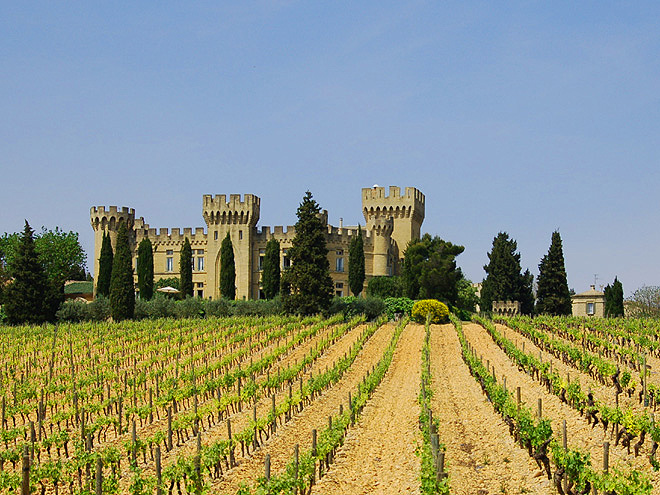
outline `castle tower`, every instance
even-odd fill
[[[395,186],[390,186],[388,195],[383,187],[362,188],[362,204],[363,214],[367,225],[367,229],[372,230],[383,220],[392,219],[393,225],[391,235],[392,245],[390,250],[396,266],[402,257],[408,244],[411,240],[420,238],[421,226],[425,216],[425,197],[423,193],[414,187],[406,187],[403,195],[400,188]],[[374,245],[374,256],[382,256],[382,253],[378,252]],[[398,273],[398,265],[392,272]],[[378,273],[374,267],[374,275]]]
[[[221,297],[219,289],[220,283],[220,269],[221,263],[220,256],[221,244],[228,232],[233,243],[236,271],[236,299],[251,299],[250,289],[252,285],[252,249],[255,227],[258,222],[260,214],[260,198],[251,194],[246,194],[241,202],[241,195],[231,194],[228,203],[225,195],[203,195],[203,216],[208,228],[208,237],[207,248],[208,264],[207,273],[208,295],[212,295],[214,299]]]
[[[373,261],[372,276],[387,276],[392,275],[392,265],[390,262],[392,255],[391,248],[392,240],[391,236],[393,231],[394,223],[393,219],[381,217],[374,220],[371,228],[373,239]]]
[[[135,211],[133,208],[123,207],[120,209],[116,206],[111,206],[107,209],[103,206],[97,206],[90,209],[90,217],[91,225],[94,231],[95,242],[94,257],[94,276],[98,278],[99,268],[99,260],[103,236],[104,232],[109,233],[113,251],[115,250],[117,233],[119,227],[122,223],[126,223],[129,233],[129,242],[134,246],[134,236],[133,229],[135,222]],[[94,284],[94,297],[96,294],[96,284]]]

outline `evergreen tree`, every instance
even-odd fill
[[[152,300],[154,289],[154,268],[152,243],[148,238],[144,238],[140,243],[138,249],[137,267],[139,295],[142,300]]]
[[[268,242],[266,246],[263,264],[263,278],[262,283],[264,294],[267,299],[272,299],[279,293],[280,287],[280,244],[275,238],[271,238]]]
[[[44,268],[39,261],[35,250],[33,232],[26,220],[24,229],[16,256],[16,262],[12,272],[13,280],[5,290],[4,298],[5,302],[4,307],[8,322],[12,324],[31,323],[41,323],[49,319],[49,312],[45,301],[51,288],[45,273]]]
[[[329,308],[333,295],[333,285],[329,270],[328,252],[325,239],[326,227],[319,216],[320,207],[312,197],[311,192],[307,191],[297,210],[298,221],[295,226],[295,236],[292,242],[292,247],[288,251],[292,266],[282,274],[283,302],[285,311],[297,314],[316,314]]]
[[[480,306],[483,311],[491,311],[493,301],[517,301],[521,303],[521,313],[526,314],[532,314],[534,307],[533,282],[533,276],[528,270],[521,275],[520,254],[517,250],[517,242],[508,236],[507,232],[501,232],[493,239],[492,250],[488,253],[489,263],[483,267],[487,275],[482,284]]]
[[[111,313],[113,320],[118,321],[133,318],[135,303],[135,293],[131,252],[126,224],[122,222],[119,227],[116,240],[115,253],[113,261],[110,288],[110,301]]]
[[[623,288],[621,283],[616,276],[615,279],[611,287],[608,283],[604,290],[605,296],[605,317],[616,317],[624,315],[623,298]]]
[[[571,299],[567,281],[561,238],[559,232],[555,231],[552,235],[552,240],[548,253],[542,259],[539,265],[539,269],[537,299],[537,313],[541,314],[564,315],[570,315],[572,311]]]
[[[96,276],[97,282],[97,294],[105,297],[109,297],[110,291],[110,285],[113,263],[113,251],[109,234],[104,232],[103,237],[99,260],[99,272]]]
[[[180,252],[180,293],[183,298],[193,296],[193,288],[192,273],[193,269],[192,262],[192,249],[188,238],[186,237],[184,241],[184,244]]]
[[[365,278],[365,260],[363,239],[360,226],[358,224],[358,235],[351,239],[349,250],[348,282],[350,289],[354,296],[359,296],[363,289]]]
[[[220,283],[220,287],[221,297],[230,300],[234,300],[236,291],[235,282],[235,266],[233,245],[228,231],[227,234],[221,245],[221,260]]]

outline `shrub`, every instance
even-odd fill
[[[157,293],[151,301],[147,302],[147,311],[149,318],[163,318],[170,317],[175,315],[175,302],[172,298],[158,294]]]
[[[223,299],[218,299],[216,300],[207,300],[205,303],[205,313],[207,316],[224,317],[230,315],[230,310],[229,305],[227,301]]]
[[[427,299],[425,300],[421,300],[414,303],[411,314],[413,320],[419,323],[425,323],[428,315],[430,317],[430,323],[440,323],[448,321],[449,310],[446,304],[434,299]]]
[[[176,302],[174,306],[175,316],[181,318],[195,318],[204,316],[204,300],[199,298],[187,297],[180,301]]]
[[[400,278],[395,276],[390,277],[388,276],[378,276],[370,279],[367,286],[367,295],[384,299],[392,297],[399,297],[403,295],[403,289]]]
[[[348,320],[360,314],[364,314],[368,320],[373,320],[382,314],[385,308],[383,301],[377,298],[363,298],[351,296],[345,297],[335,297],[332,301],[328,313],[333,314],[343,313],[345,319]]]
[[[280,297],[276,297],[270,300],[238,300],[229,302],[233,314],[239,316],[265,316],[282,314],[283,310]]]
[[[134,314],[134,319],[139,320],[144,319],[149,317],[149,312],[150,304],[148,300],[140,298],[138,298],[135,303]]]
[[[111,311],[109,302],[108,298],[98,294],[94,301],[88,304],[88,308],[90,313],[91,319],[94,321],[106,321],[110,317]]]
[[[92,315],[86,302],[71,300],[73,301],[67,301],[62,304],[56,314],[57,321],[68,322],[80,322],[92,320]]]
[[[397,315],[408,316],[410,315],[414,304],[414,301],[406,297],[389,297],[384,300],[385,311],[387,314],[389,319],[391,320],[395,319]]]

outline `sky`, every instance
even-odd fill
[[[504,230],[517,241],[523,267],[535,273],[556,229],[562,237],[569,286],[579,292],[611,282],[618,275],[627,297],[641,285],[660,285],[660,2],[532,1],[508,2],[446,1],[349,1],[315,2],[244,0],[237,2],[12,2],[0,0],[0,233],[21,231],[26,218],[32,226],[77,231],[93,268],[93,236],[88,213],[93,205],[130,206],[153,227],[202,227],[202,194],[257,194],[261,199],[261,225],[293,225],[296,207],[309,189],[334,225],[362,223],[360,189],[376,184],[418,187],[427,197],[423,231],[466,247],[457,260],[468,279],[481,282],[494,236]]]

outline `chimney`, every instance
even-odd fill
[[[339,224],[339,228],[343,228],[343,218],[340,218]]]
[[[594,290],[595,292],[595,285],[593,284],[591,285],[590,286],[591,290]]]

